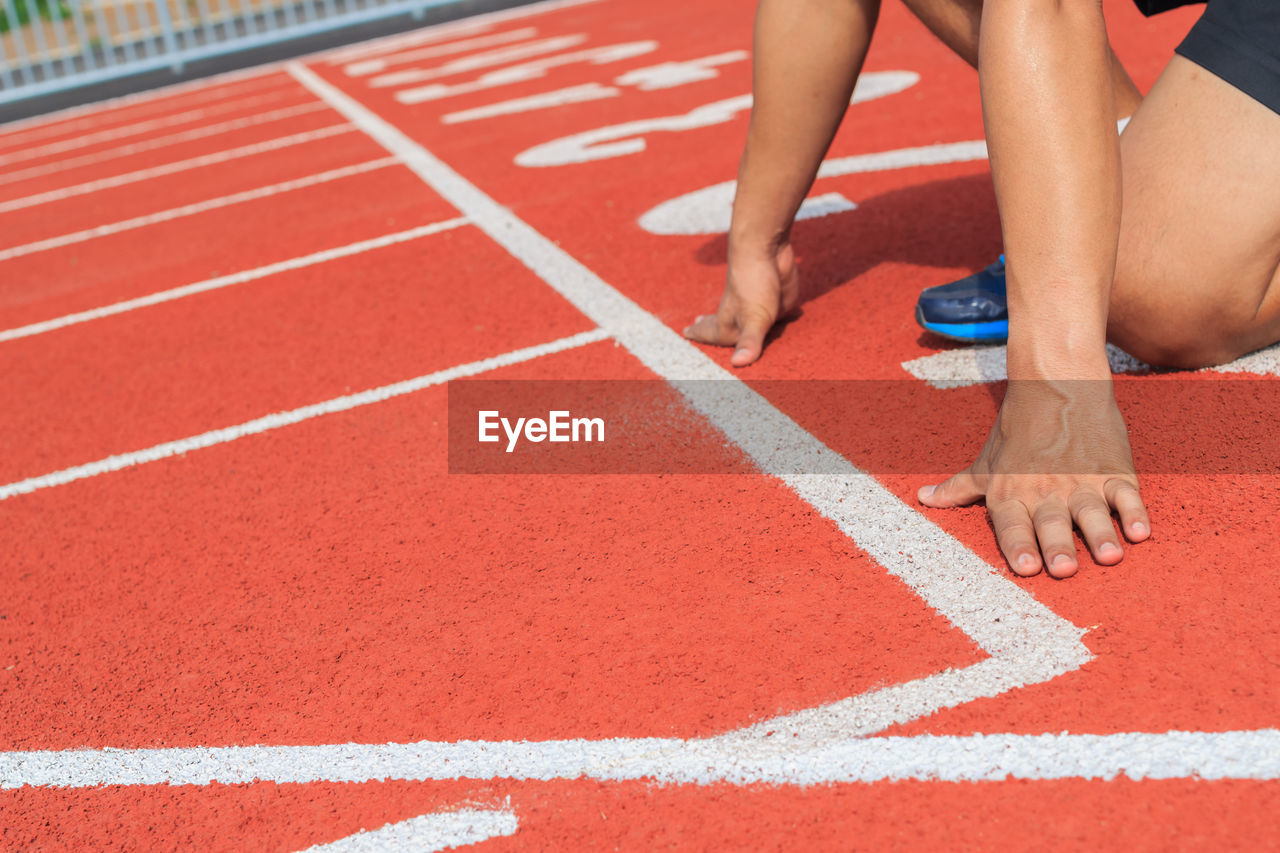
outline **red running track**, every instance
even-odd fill
[[[943,782],[902,762],[885,778],[822,782],[820,760],[800,755],[777,783],[617,779],[574,771],[521,781],[499,773],[433,781],[370,775],[342,782],[307,751],[296,760],[319,779],[161,783],[75,776],[69,751],[206,748],[443,743],[705,738],[948,672],[965,673],[1001,654],[966,631],[987,610],[1077,629],[1091,658],[954,699],[928,687],[920,710],[894,709],[863,733],[930,750],[930,735],[1115,735],[1185,732],[1274,735],[1280,716],[1280,648],[1273,625],[1280,489],[1274,476],[1161,474],[1143,480],[1157,534],[1112,568],[1090,565],[1069,583],[1007,574],[981,508],[939,512],[914,507],[921,475],[879,474],[878,501],[926,527],[849,530],[831,508],[771,474],[471,476],[448,473],[444,384],[104,471],[95,463],[372,389],[484,361],[485,379],[657,379],[653,351],[725,366],[728,353],[638,347],[625,330],[536,349],[596,329],[601,318],[562,296],[571,285],[532,261],[466,193],[478,190],[633,302],[632,314],[678,330],[719,297],[726,247],[712,208],[691,206],[655,234],[647,211],[733,177],[748,114],[741,105],[695,127],[670,120],[750,92],[750,9],[740,3],[596,2],[543,5],[314,57],[298,68],[266,69],[0,129],[0,436],[0,522],[7,557],[0,566],[0,846],[16,849],[302,849],[415,818],[472,809],[511,816],[519,828],[483,841],[484,849],[956,847],[1224,848],[1279,846],[1275,765],[1254,754],[1231,779],[1192,769],[1161,780],[1132,763],[1120,775],[1075,771],[1073,740],[1032,768]],[[993,407],[989,385],[943,391],[921,383],[902,365],[949,350],[910,319],[917,290],[987,263],[1000,244],[986,161],[973,155],[821,178],[814,195],[840,194],[845,209],[796,226],[807,289],[804,316],[777,335],[760,364],[734,374],[805,433],[871,471],[891,456],[914,456],[939,473],[976,450]],[[897,6],[886,7],[867,69],[899,85],[852,107],[829,160],[982,139],[975,76]],[[919,382],[882,445],[864,442],[867,420],[777,379]],[[1192,19],[1186,10],[1146,22],[1125,2],[1107,3],[1114,48],[1146,89]],[[753,471],[713,417],[688,412],[657,452]],[[960,600],[900,564],[972,551],[992,580]],[[1126,411],[1139,459],[1165,424],[1158,411]],[[485,73],[538,58],[562,58],[511,83]],[[517,60],[484,54],[552,38],[561,46]],[[465,191],[416,162],[424,149],[458,172]],[[43,784],[16,753],[39,752],[61,781]],[[533,109],[525,99],[566,90],[594,99]],[[397,131],[410,147],[388,151],[378,128]],[[625,153],[592,148],[610,141],[644,139]],[[405,70],[422,78],[382,86],[378,76]],[[347,98],[375,117],[353,122]]]

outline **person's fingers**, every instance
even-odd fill
[[[925,486],[918,490],[918,499],[922,504],[934,508],[945,508],[962,506],[974,503],[985,496],[985,492],[976,478],[970,471],[966,470],[937,485]]]
[[[1037,574],[1041,568],[1041,560],[1034,527],[1026,507],[1016,499],[987,505],[1000,549],[1015,574],[1025,577]]]
[[[1122,529],[1130,542],[1141,542],[1150,536],[1151,527],[1148,514],[1137,487],[1127,480],[1116,478],[1107,481],[1103,488],[1108,504],[1116,510],[1119,515]]]
[[[731,322],[727,323],[722,322],[719,313],[696,317],[694,322],[683,331],[686,338],[703,343],[722,346],[729,346],[734,344],[738,338],[736,325]]]
[[[739,317],[740,332],[737,337],[735,350],[729,362],[734,366],[739,367],[748,365],[756,361],[762,353],[765,338],[773,322],[773,317],[761,312],[744,310]]]
[[[1059,498],[1047,498],[1034,508],[1032,519],[1047,572],[1057,579],[1072,576],[1078,569],[1072,521],[1068,508]]]
[[[1092,488],[1081,486],[1071,494],[1068,504],[1071,515],[1080,531],[1096,562],[1103,565],[1114,565],[1122,559],[1123,551],[1111,517],[1110,507],[1101,494]]]

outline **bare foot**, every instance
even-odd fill
[[[699,316],[683,333],[691,340],[714,345],[735,347],[730,363],[737,368],[749,365],[760,357],[766,335],[775,323],[792,315],[799,303],[799,276],[791,244],[784,244],[776,249],[756,252],[731,251],[725,289],[717,312],[713,315]]]

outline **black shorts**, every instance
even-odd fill
[[[1205,11],[1175,51],[1275,111],[1280,114],[1280,0],[1209,0]],[[1134,0],[1146,16],[1190,3],[1196,0]]]

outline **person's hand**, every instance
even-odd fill
[[[1036,575],[1044,566],[1052,577],[1065,578],[1079,570],[1072,524],[1078,527],[1096,563],[1110,566],[1122,560],[1123,550],[1111,518],[1113,509],[1118,514],[1125,536],[1134,543],[1150,536],[1150,521],[1140,495],[1125,424],[1115,403],[1110,380],[1023,380],[1011,382],[997,420],[975,465],[938,485],[921,488],[918,497],[924,505],[937,508],[967,505],[984,498],[1000,547],[1012,570],[1020,576]]]
[[[685,336],[697,342],[736,348],[730,360],[733,366],[742,367],[755,362],[761,355],[766,335],[775,323],[792,315],[799,303],[799,276],[791,246],[786,242],[780,247],[756,250],[741,250],[731,247],[726,285],[716,314],[700,316],[683,332]]]

